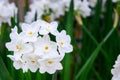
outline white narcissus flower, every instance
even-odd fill
[[[23,41],[26,42],[35,42],[37,40],[38,32],[40,28],[40,24],[37,20],[36,22],[34,22],[30,24],[23,23],[21,27],[22,27],[22,32],[19,34],[23,37]]]
[[[70,45],[71,40],[69,35],[67,35],[65,30],[61,31],[56,37],[56,41],[58,45],[58,49],[61,54],[68,53],[73,51],[73,48],[71,44]]]
[[[55,52],[58,54],[57,49],[57,44],[55,42],[51,41],[49,35],[46,35],[42,37],[39,37],[37,41],[34,43],[35,49],[35,54],[42,56],[52,53],[56,53]]]
[[[8,55],[9,58],[13,61],[13,65],[15,68],[16,69],[22,69],[24,71],[22,72],[27,72],[28,70],[28,65],[27,65],[25,60],[22,59],[22,55],[21,57],[18,58],[20,59],[16,59],[16,56],[12,55]]]
[[[89,0],[89,3],[91,7],[95,7],[97,3],[97,0]]]
[[[112,80],[120,80],[120,54],[115,62],[115,66],[114,64],[112,71],[111,69],[112,76],[113,74]]]
[[[39,66],[38,59],[40,59],[40,56],[33,54],[35,53],[29,53],[31,54],[26,54],[22,56],[22,59],[27,62],[24,62],[27,64],[25,64],[28,68],[28,70],[29,68],[31,72],[36,72],[40,65]]]
[[[32,45],[28,43],[24,43],[21,38],[21,37],[17,32],[17,28],[16,26],[13,30],[12,28],[12,32],[10,34],[11,42],[7,42],[6,44],[6,48],[7,47],[9,51],[14,51],[14,55],[15,55],[17,59],[19,57],[23,54],[28,53],[33,51],[33,49]]]
[[[63,68],[60,62],[62,59],[60,55],[54,54],[50,54],[52,55],[48,55],[44,57],[44,58],[39,60],[40,68],[39,70],[41,74],[42,73],[48,72],[49,74],[53,74],[57,71],[55,70],[62,70]]]
[[[23,64],[21,59],[20,58],[17,60],[16,61],[15,56],[11,55],[8,55],[8,56],[13,62],[13,67],[14,65],[15,69],[19,69],[22,68]]]
[[[59,23],[55,22],[48,23],[44,21],[42,21],[40,22],[41,26],[40,24],[41,27],[39,31],[40,34],[45,35],[49,34],[50,33],[54,35],[58,34],[58,29],[57,31],[58,24]]]

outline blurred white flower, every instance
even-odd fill
[[[42,73],[49,72],[47,73],[52,74],[56,72],[56,70],[62,70],[63,68],[60,62],[62,60],[61,56],[55,54],[51,54],[51,55],[46,56],[42,59],[39,60],[40,68],[39,70],[41,74]]]
[[[49,0],[37,0],[33,1],[33,2],[30,6],[30,10],[25,17],[25,21],[28,23],[32,22],[34,19],[36,13],[37,15],[36,19],[37,18],[38,19],[42,19],[42,16],[46,14],[49,14],[50,12],[50,11],[49,7],[50,9],[49,4],[50,3]]]
[[[63,3],[63,6],[62,6],[65,11],[68,11],[69,9],[71,0],[64,0],[60,1]]]
[[[61,31],[56,37],[56,41],[58,46],[58,49],[61,55],[62,54],[72,52],[73,48],[71,44],[70,45],[71,40],[69,35],[67,35],[65,30]]]
[[[112,76],[113,74],[112,80],[120,80],[120,54],[115,62],[115,66],[114,64],[112,71],[111,69]]]
[[[37,14],[37,19],[42,19],[44,15],[45,16],[50,16],[50,20],[53,21],[57,19],[61,16],[64,16],[65,12],[68,12],[70,7],[70,4],[71,0],[33,0],[33,3],[31,3],[30,8],[30,10],[25,17],[25,21],[29,23],[33,21],[34,21],[35,14]],[[95,6],[97,2],[97,0],[74,0],[74,11],[79,15],[80,15],[85,18],[86,17],[90,16],[91,15],[91,11],[92,11],[90,7],[91,5],[91,7],[95,7]]]
[[[52,11],[50,15],[51,16],[51,19],[52,21],[60,17],[60,16],[63,16],[65,12],[64,8],[62,6],[63,6],[63,2],[59,0],[50,0],[52,4],[50,4],[50,8]],[[60,7],[61,6],[61,7]]]
[[[116,2],[120,1],[120,0],[112,0],[112,2],[116,3]]]
[[[97,3],[97,0],[89,0],[89,3],[91,7],[95,7]]]
[[[35,13],[37,12],[33,11],[31,11],[27,12],[27,15],[25,17],[25,22],[30,23],[34,21],[35,21]]]
[[[82,17],[86,17],[91,15],[91,10],[89,6],[89,2],[86,0],[81,1],[79,0],[74,0],[74,6],[75,4],[74,8],[75,12],[77,12],[78,15],[79,13]]]
[[[15,17],[13,16],[17,15],[17,9],[14,3],[10,3],[6,0],[2,1],[4,0],[0,1],[0,27],[2,23],[9,23],[7,24],[11,25],[11,21],[10,23],[11,17]]]

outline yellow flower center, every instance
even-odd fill
[[[52,60],[48,60],[47,64],[48,63],[49,64],[53,64],[53,61]]]
[[[34,63],[37,61],[35,59],[31,59],[31,62]]]
[[[45,50],[49,50],[49,46],[45,46]]]
[[[50,26],[47,26],[47,30],[50,30]]]
[[[21,48],[19,45],[16,45],[16,49],[18,52]]]
[[[29,31],[28,34],[31,35],[34,33],[31,31]]]
[[[64,44],[64,42],[62,40],[59,44],[61,45],[59,46],[63,46]]]

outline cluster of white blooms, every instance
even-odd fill
[[[0,3],[0,27],[2,23],[9,23],[7,24],[11,25],[11,17],[15,17],[13,16],[17,14],[17,9],[14,3],[10,3],[6,0],[1,0]]]
[[[116,3],[116,2],[120,1],[120,0],[112,0],[112,2]]]
[[[41,19],[43,15],[49,15],[51,20],[52,21],[60,17],[61,15],[62,17],[65,13],[66,12],[69,10],[71,0],[33,0],[33,2],[30,6],[30,10],[25,17],[25,22],[29,23],[35,20],[35,14],[37,14],[37,19]],[[97,1],[95,0],[74,0],[74,11],[78,13],[76,14],[80,14],[83,18],[84,17],[90,16],[91,12],[91,10],[90,6],[93,7],[94,7]]]
[[[89,0],[90,5],[91,7],[95,7],[96,3],[97,5],[97,0]],[[107,0],[102,0],[102,6],[104,7]],[[119,1],[120,1],[120,0],[112,0],[113,3],[115,3]]]
[[[80,1],[82,0],[74,0],[74,11],[78,13],[76,14],[79,14],[84,17],[90,16],[91,14],[91,10],[90,6],[89,8],[90,4],[87,0]]]
[[[120,80],[120,55],[119,55],[116,61],[114,66],[112,67],[115,67],[111,70],[112,76],[113,74],[112,80]]]
[[[17,69],[21,69],[24,71],[22,72],[27,72],[29,69],[32,72],[36,72],[39,68],[40,73],[44,73],[47,72],[51,74],[55,73],[56,70],[61,70],[62,68],[62,66],[60,62],[64,57],[65,53],[68,53],[72,51],[73,49],[72,45],[70,44],[71,40],[70,36],[66,34],[66,32],[67,31],[63,30],[60,32],[57,30],[58,24],[57,22],[53,22],[49,23],[42,20],[37,20],[37,21],[30,23],[32,24],[23,23],[21,24],[22,32],[18,33],[17,31],[17,27],[14,27],[11,32],[10,35],[11,42],[6,43],[6,47],[7,47],[9,51],[13,51],[15,53],[12,55],[8,55],[8,56],[13,62],[13,66]]]

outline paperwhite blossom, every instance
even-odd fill
[[[58,24],[59,23],[55,22],[48,23],[44,21],[39,22],[42,24],[40,25],[41,29],[39,31],[40,34],[45,35],[46,35],[50,33],[54,35],[56,35],[58,33],[57,26],[58,28]]]
[[[65,30],[61,31],[56,37],[56,41],[58,45],[58,49],[61,54],[68,53],[72,51],[73,49],[72,45],[70,43],[71,41],[70,36],[66,34]]]
[[[120,54],[115,62],[115,66],[114,64],[112,71],[111,69],[112,76],[113,74],[112,80],[120,80]]]
[[[37,40],[38,32],[40,28],[40,26],[39,21],[35,21],[37,22],[34,22],[30,24],[23,23],[21,26],[22,30],[23,31],[19,34],[22,36],[23,40],[23,41],[28,42],[35,42]]]
[[[39,37],[38,39],[35,43],[35,49],[36,47],[35,52],[35,54],[43,56],[42,55],[52,54],[50,53],[55,53],[55,51],[58,55],[57,48],[57,43],[54,42],[50,40],[50,39],[49,35],[45,35],[47,36]]]
[[[40,73],[42,73],[49,72],[47,73],[51,74],[55,73],[56,70],[62,70],[62,66],[60,62],[64,57],[65,53],[73,51],[72,50],[72,45],[70,43],[71,40],[69,35],[68,34],[67,36],[65,31],[60,32],[60,34],[58,30],[57,31],[58,24],[59,23],[55,22],[48,23],[42,20],[38,20],[34,22],[33,22],[30,24],[22,23],[21,26],[22,30],[19,34],[17,31],[17,26],[16,26],[13,28],[11,34],[10,32],[10,37],[11,41],[6,43],[6,47],[7,47],[9,51],[13,51],[13,55],[8,55],[9,58],[13,61],[13,65],[15,68],[16,69],[21,69],[24,71],[22,72],[27,72],[29,69],[32,72],[36,72],[39,68]],[[57,38],[56,39],[56,41],[52,40],[51,37]]]
[[[39,69],[40,73],[42,73],[49,72],[47,73],[51,74],[55,73],[56,70],[62,70],[63,67],[62,66],[60,62],[62,60],[61,56],[54,54],[50,54],[52,55],[45,56],[44,59],[40,59],[39,62],[39,63],[41,66],[40,67],[40,71]]]
[[[12,28],[12,31],[10,35],[11,39],[11,42],[7,42],[6,44],[6,48],[7,47],[9,51],[14,51],[14,54],[16,57],[17,58],[21,56],[23,54],[31,52],[33,49],[32,45],[28,43],[24,43],[21,38],[21,35],[20,37],[18,33],[17,35],[17,29],[16,26],[13,30]]]
[[[25,64],[28,68],[28,70],[29,68],[31,72],[36,72],[39,66],[40,66],[38,62],[38,61],[40,58],[40,56],[33,54],[35,53],[32,53],[28,54],[23,55],[23,57],[22,57],[25,62]]]
[[[15,68],[16,69],[22,69],[24,71],[22,72],[27,72],[28,70],[28,65],[27,65],[25,60],[21,58],[24,56],[22,56],[17,59],[16,60],[16,56],[12,55],[8,55],[9,58],[13,61],[13,65]]]
[[[16,60],[15,56],[11,55],[8,55],[9,58],[13,61],[13,65],[15,68],[16,69],[20,69],[23,65],[23,63],[21,59],[20,60],[20,56],[19,59]]]

